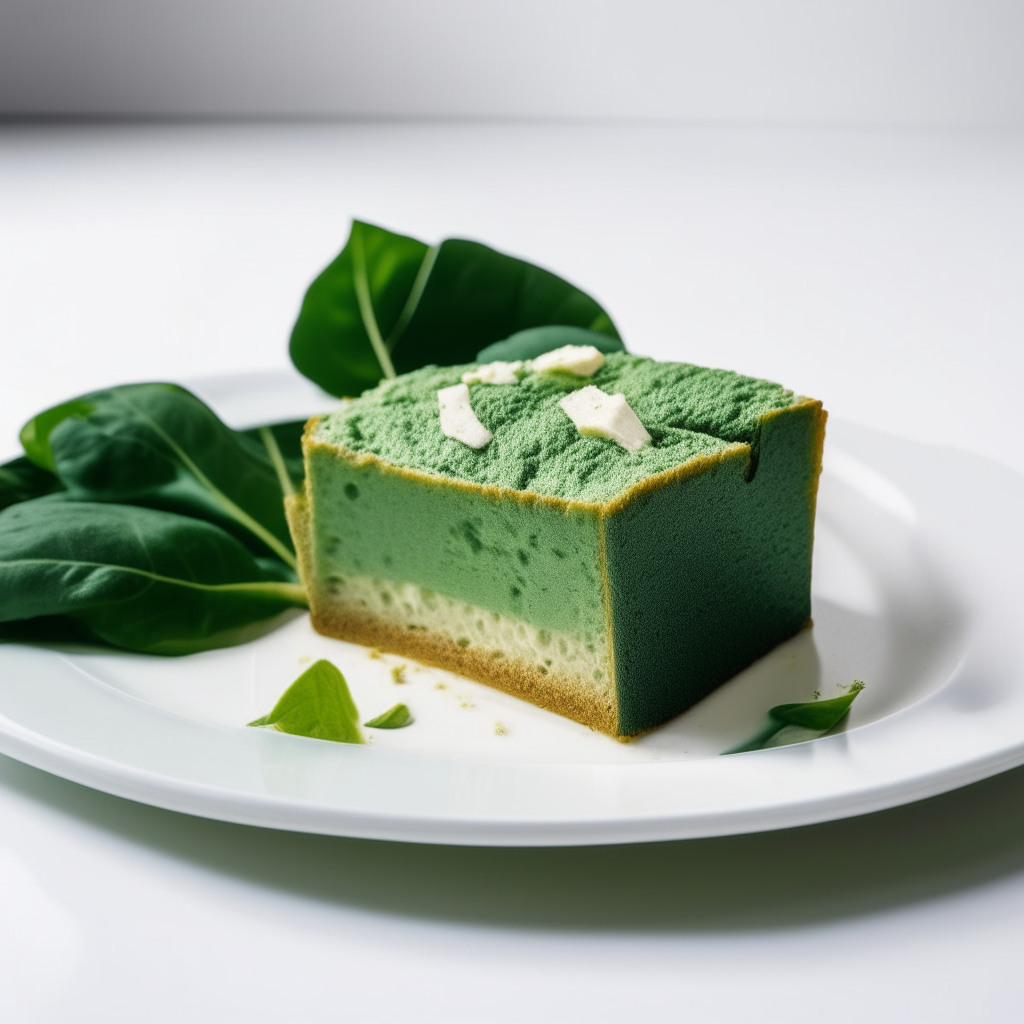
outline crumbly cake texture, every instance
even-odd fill
[[[472,407],[494,440],[478,451],[440,433],[437,390],[458,383],[471,365],[425,368],[384,383],[336,412],[309,422],[304,440],[306,484],[289,502],[289,517],[316,630],[460,672],[614,736],[633,736],[678,714],[808,623],[814,511],[825,419],[821,403],[735,373],[612,353],[594,376],[584,381],[564,374],[529,374],[517,384],[471,386]],[[606,439],[581,436],[556,402],[587,383],[624,396],[654,440],[633,453]]]

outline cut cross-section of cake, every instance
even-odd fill
[[[322,633],[391,651],[466,675],[619,738],[636,735],[680,713],[809,622],[812,536],[825,418],[820,402],[800,397],[775,384],[724,371],[612,353],[587,377],[568,371],[539,372],[527,363],[495,385],[475,365],[427,367],[388,381],[307,426],[305,489],[289,501],[289,516],[315,628]],[[465,382],[473,416],[492,437],[479,448],[442,431],[438,393]],[[598,389],[574,401],[563,401],[584,387]]]

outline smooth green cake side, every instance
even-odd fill
[[[751,451],[743,446],[699,473],[620,502],[606,517],[607,559],[612,612],[619,732],[627,736],[648,729],[683,711],[784,640],[794,635],[811,620],[810,592],[815,501],[825,418],[819,402],[806,401],[765,415],[760,420],[760,460],[751,479]]]
[[[477,451],[439,432],[436,391],[457,382],[466,367],[426,368],[386,383],[306,428],[306,490],[290,503],[289,514],[315,626],[321,632],[388,649],[477,678],[615,736],[633,735],[673,717],[808,622],[813,513],[824,421],[820,403],[797,398],[780,386],[722,371],[612,354],[591,380],[531,374],[515,385],[474,385],[472,407],[495,439]],[[563,394],[588,383],[624,393],[654,441],[634,454],[605,439],[581,436],[556,403]]]

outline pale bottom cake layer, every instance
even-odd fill
[[[406,656],[461,673],[605,732],[616,732],[616,704],[613,672],[606,633],[578,636],[542,628],[507,614],[501,614],[415,585],[371,577],[333,573],[327,580],[319,600],[313,602],[313,626],[320,632]]]

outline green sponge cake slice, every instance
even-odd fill
[[[825,416],[820,404],[770,383],[727,372],[615,353],[590,358],[568,349],[525,363],[427,367],[388,381],[306,427],[306,488],[289,502],[289,516],[315,628],[321,633],[374,646],[459,672],[617,737],[634,735],[672,718],[809,622],[812,534]]]

